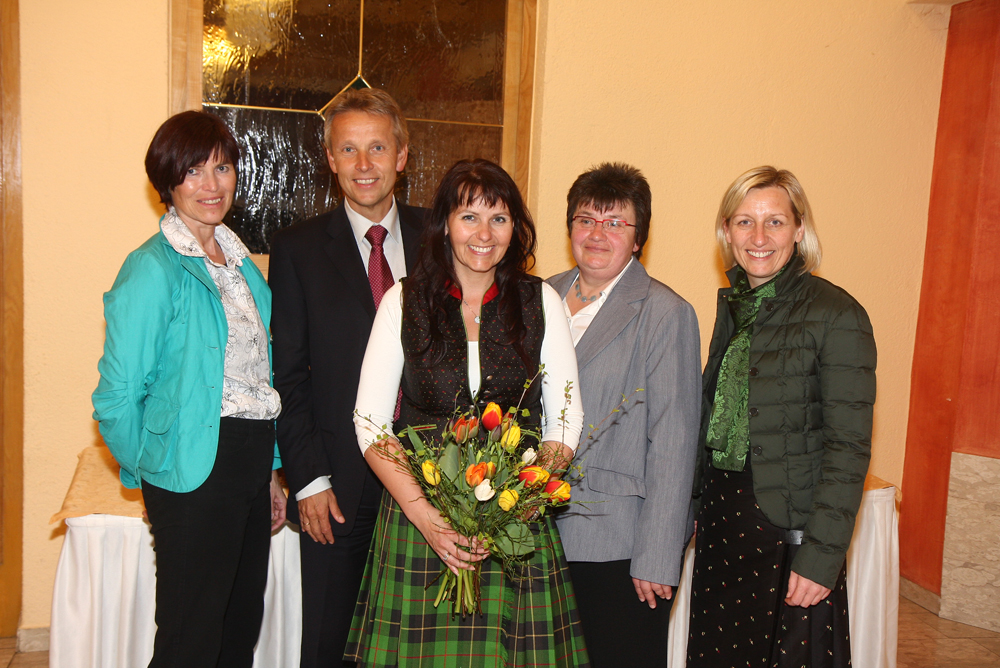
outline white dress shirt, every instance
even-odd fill
[[[404,363],[404,355],[401,340],[402,310],[402,286],[397,284],[386,293],[377,313],[362,368],[354,419],[359,445],[363,453],[383,435],[381,426],[391,426]],[[542,283],[542,294],[545,328],[540,355],[545,371],[542,381],[542,441],[554,441],[563,443],[575,451],[581,436],[584,416],[580,397],[576,355],[563,315],[559,296],[550,285]],[[478,392],[481,375],[478,341],[470,342],[468,359],[470,387],[474,395]],[[564,393],[567,383],[571,385],[568,405]],[[565,405],[565,423],[559,416]]]
[[[565,316],[569,325],[574,347],[578,344],[601,308],[614,288],[628,269],[635,260],[633,256],[622,270],[601,292],[597,300],[582,307],[576,314],[572,314],[565,297],[562,301]],[[579,272],[571,290],[577,289],[579,278]]]
[[[365,236],[370,228],[376,225],[386,228],[388,233],[383,243],[383,250],[395,283],[406,276],[406,268],[404,248],[396,203],[393,197],[391,209],[379,223],[374,223],[352,209],[349,203],[345,198],[345,210],[354,234],[363,263],[367,273],[372,246]]]
[[[393,196],[391,208],[380,223],[374,223],[351,208],[349,201],[345,198],[345,211],[352,229],[366,272],[368,268],[372,245],[365,237],[369,229],[375,225],[380,225],[388,230],[383,245],[383,251],[395,282],[406,276],[406,268],[404,248],[396,201]],[[295,496],[297,502],[332,487],[328,476],[320,476],[305,486]]]

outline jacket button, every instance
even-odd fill
[[[752,451],[754,455],[761,455],[762,451],[762,450],[761,446],[754,446]]]
[[[757,416],[759,412],[757,408],[752,406],[749,410],[749,414],[752,418]]]
[[[766,312],[770,312],[774,310],[774,306],[772,303],[768,303],[765,308]]]
[[[751,367],[749,370],[749,376],[754,377],[758,375],[758,369],[755,367]]]
[[[487,375],[485,378],[485,380],[489,381],[492,380],[492,375]]]

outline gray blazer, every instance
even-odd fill
[[[573,504],[556,517],[568,561],[612,561],[630,559],[632,577],[671,586],[678,585],[685,546],[693,531],[691,495],[700,422],[701,371],[700,342],[696,315],[691,305],[662,283],[650,278],[641,264],[635,260],[618,282],[576,347],[585,417],[584,435],[596,425],[589,439],[582,439],[575,463],[582,465],[585,478],[574,488],[573,499],[588,505]],[[547,280],[564,298],[576,280],[579,270],[575,268]],[[597,426],[626,396],[638,389],[625,406]]]

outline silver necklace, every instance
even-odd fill
[[[463,296],[462,300],[465,305],[469,310],[470,313],[474,316],[474,320],[476,324],[480,324],[481,320],[480,315],[477,315],[475,311],[467,301],[466,301]]]
[[[578,299],[585,304],[598,300],[599,294],[588,298],[583,296],[581,292],[579,277],[578,278],[575,285],[576,286],[576,290],[575,294]]]

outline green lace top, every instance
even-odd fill
[[[712,449],[712,465],[718,470],[743,471],[749,446],[749,418],[748,413],[749,369],[751,331],[763,299],[775,297],[775,281],[785,270],[787,264],[770,280],[754,289],[750,288],[746,275],[742,268],[738,267],[733,292],[727,297],[730,313],[736,327],[720,366],[706,440],[708,447]]]

